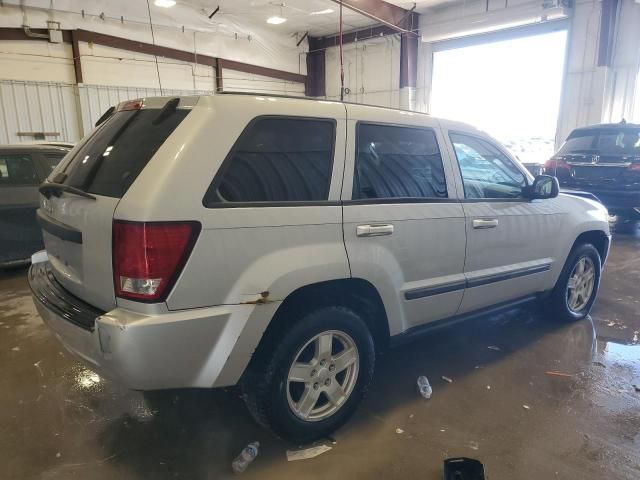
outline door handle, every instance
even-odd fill
[[[472,224],[474,229],[483,229],[494,228],[498,226],[498,219],[474,219]]]
[[[391,224],[372,224],[370,225],[358,225],[356,231],[356,235],[359,237],[367,237],[380,236],[391,235],[394,230],[394,226]]]

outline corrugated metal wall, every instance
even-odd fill
[[[305,92],[305,84],[266,77],[258,75],[235,71],[228,69],[223,69],[223,88],[225,92],[246,92],[295,96],[304,96]]]
[[[84,85],[78,86],[80,109],[82,120],[82,126],[85,133],[89,132],[93,127],[95,123],[107,109],[123,101],[131,99],[155,96],[161,96],[160,89],[152,88],[120,87],[116,86]],[[214,92],[206,91],[178,90],[162,89],[162,95],[167,96],[211,94]]]
[[[0,80],[0,144],[26,142],[30,142],[36,139],[32,136],[22,136],[18,133],[44,132],[49,134],[44,139],[51,141],[77,141],[82,135],[78,119],[77,100],[77,93],[74,85],[58,83],[32,82],[9,80]]]
[[[160,89],[89,85],[76,85],[60,83],[34,82],[7,80],[0,80],[0,144],[7,144],[36,141],[36,137],[23,134],[34,133],[46,133],[45,140],[52,141],[66,141],[75,142],[81,139],[84,134],[90,131],[97,120],[108,108],[125,100],[160,95]],[[208,91],[172,90],[163,89],[163,95],[167,96],[209,94],[213,93]]]

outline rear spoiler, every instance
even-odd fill
[[[574,196],[585,198],[597,201],[597,202],[602,203],[600,199],[595,195],[589,192],[577,190],[565,189],[560,189],[559,193]]]

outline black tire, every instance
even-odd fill
[[[306,314],[299,319],[287,323],[287,329],[278,329],[282,334],[268,335],[260,346],[240,383],[248,409],[258,423],[270,429],[280,437],[296,443],[305,443],[324,437],[344,424],[355,411],[372,379],[375,362],[375,352],[373,338],[366,324],[358,314],[347,308],[336,306],[318,308]],[[287,394],[289,388],[287,380],[289,369],[300,349],[315,336],[329,330],[333,330],[345,333],[353,340],[356,346],[359,360],[357,377],[350,395],[333,414],[324,419],[313,421],[305,421],[297,416],[289,405]]]
[[[575,246],[570,253],[551,295],[550,301],[550,305],[554,318],[566,322],[570,322],[580,320],[586,317],[589,313],[595,301],[599,287],[601,272],[601,259],[597,249],[591,244],[586,243]],[[594,284],[589,299],[583,307],[576,311],[572,310],[569,306],[567,296],[568,285],[571,274],[579,261],[585,257],[589,258],[594,266]]]

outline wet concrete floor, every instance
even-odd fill
[[[354,418],[336,434],[332,450],[314,459],[288,463],[284,451],[293,447],[254,425],[235,390],[215,391],[182,390],[144,395],[103,380],[67,355],[41,322],[31,302],[24,269],[0,273],[0,479],[206,479],[231,478],[231,459],[251,440],[261,441],[260,455],[243,476],[248,479],[403,478],[440,479],[443,459],[454,456],[476,457],[485,463],[488,479],[640,479],[640,395],[632,385],[640,385],[640,237],[622,236],[615,239],[592,318],[569,325],[558,324],[532,307],[450,327],[380,356],[373,386]],[[428,375],[435,391],[430,401],[422,400],[415,389],[417,375]],[[441,376],[451,377],[453,384],[442,381]]]

